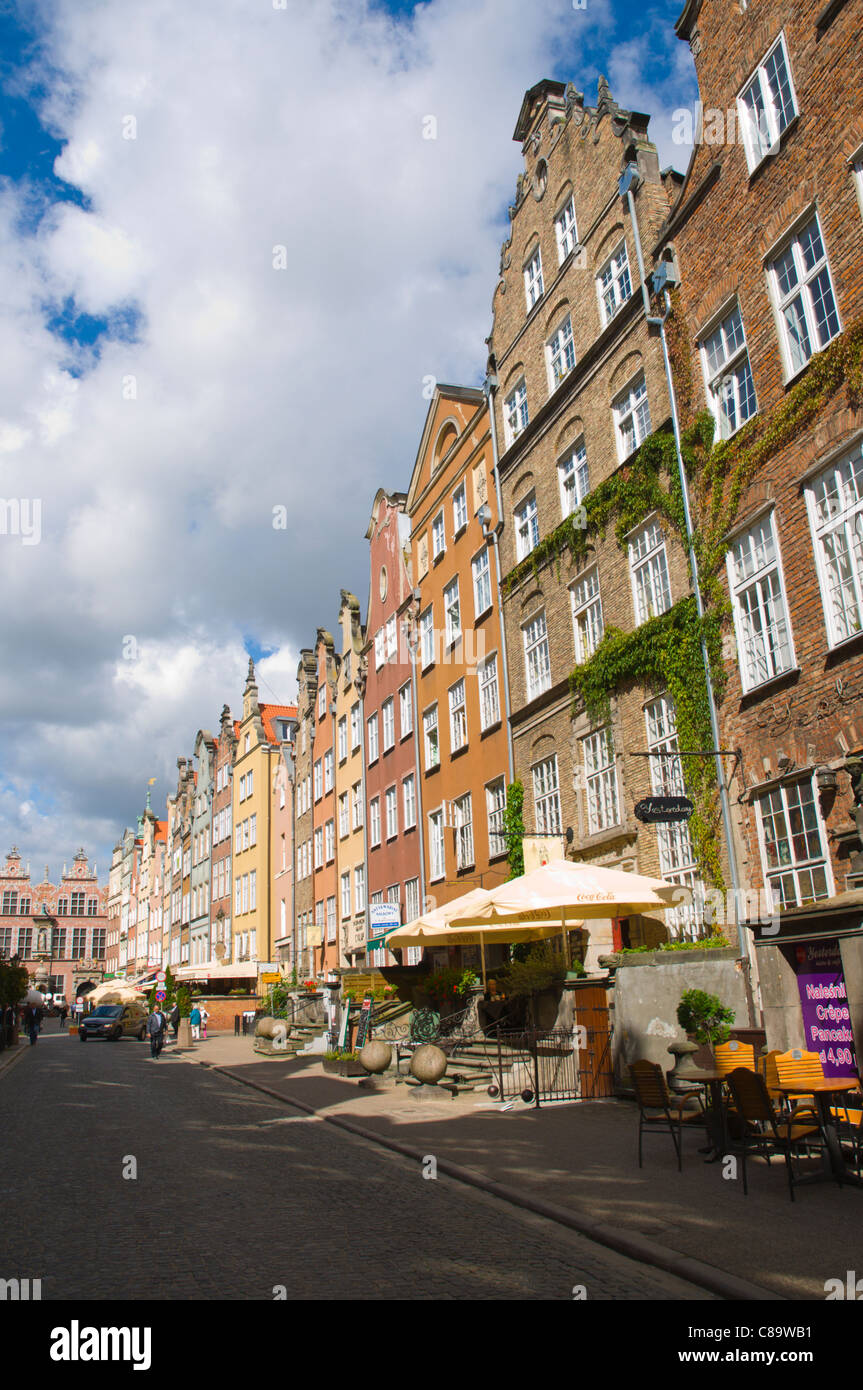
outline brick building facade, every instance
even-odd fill
[[[41,955],[39,963],[45,965],[51,993],[62,993],[70,1005],[78,993],[99,982],[105,965],[107,922],[107,885],[100,885],[83,849],[76,853],[69,871],[65,866],[59,883],[51,883],[47,864],[42,882],[34,883],[17,849],[13,846],[0,870],[0,959],[17,955],[32,976],[37,968],[36,951]]]

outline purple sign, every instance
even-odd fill
[[[850,1016],[838,942],[834,940],[798,945],[796,949],[798,987],[801,1002],[806,1050],[818,1053],[826,1078],[857,1078],[857,1067]]]

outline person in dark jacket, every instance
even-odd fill
[[[60,1017],[59,1031],[63,1031],[65,1027],[68,1013],[68,1009],[66,1005],[62,1005],[59,1010],[59,1019]]]
[[[180,1020],[180,1012],[178,1003],[175,1003],[170,1014],[170,1022],[175,1042],[178,1037],[178,1032]]]
[[[167,1025],[167,1018],[157,1003],[147,1021],[147,1030],[150,1038],[151,1058],[157,1059],[163,1046]]]
[[[35,1045],[37,1040],[42,1018],[42,1010],[37,1006],[28,1003],[24,1011],[24,1017],[25,1025],[29,1034],[31,1045]]]

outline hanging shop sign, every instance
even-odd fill
[[[689,798],[681,796],[652,796],[641,800],[635,805],[634,814],[642,823],[673,823],[687,821],[694,811],[694,804]]]

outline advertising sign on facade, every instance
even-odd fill
[[[369,944],[375,946],[383,946],[387,936],[401,925],[400,904],[371,904],[369,908]]]
[[[523,836],[524,872],[527,874],[549,862],[565,858],[565,842],[563,836],[548,835],[548,836]]]
[[[838,942],[834,939],[800,944],[795,948],[798,986],[804,1025],[805,1049],[819,1054],[826,1078],[857,1078],[857,1065],[847,995]]]

